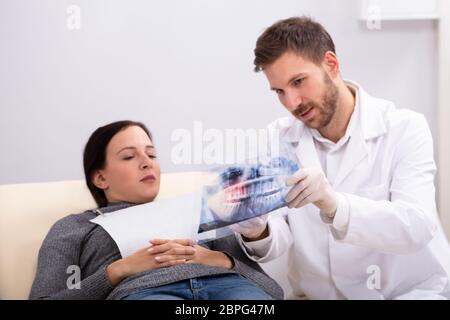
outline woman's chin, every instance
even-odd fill
[[[140,197],[140,202],[141,204],[151,202],[157,197],[158,193],[159,192],[148,192],[144,194]]]

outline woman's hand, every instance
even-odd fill
[[[230,270],[233,266],[233,261],[225,254],[219,251],[214,251],[198,245],[192,245],[195,251],[192,255],[188,256],[185,255],[186,263],[195,263],[207,265],[217,267],[222,267]],[[170,261],[174,261],[178,255],[174,255],[172,250],[166,250],[166,246],[174,242],[182,245],[186,244],[188,240],[170,240],[158,239],[150,241],[154,246],[154,252],[158,252],[157,259],[162,263]],[[195,241],[191,240],[191,243],[195,243]]]
[[[187,259],[191,259],[196,250],[190,244],[192,240],[178,240],[178,242],[172,241],[168,241],[162,245],[154,245],[139,250],[132,255],[114,262],[108,266],[106,270],[108,279],[113,286],[116,286],[119,282],[128,277],[141,272],[159,268],[172,266],[185,263]],[[162,253],[166,257],[163,259],[159,259]]]
[[[230,269],[233,267],[233,263],[231,259],[225,254],[223,252],[211,250],[201,246],[195,245],[196,252],[192,256],[192,258],[187,259],[186,263],[195,263],[207,265],[216,267],[220,267]]]

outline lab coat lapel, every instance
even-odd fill
[[[334,188],[338,187],[352,171],[361,161],[367,157],[368,153],[368,149],[361,131],[358,125],[355,129],[353,134],[349,139],[347,148],[343,156],[341,164],[342,166],[337,173],[336,178],[333,184]]]
[[[345,180],[357,165],[361,163],[369,154],[370,157],[370,140],[379,137],[387,132],[386,126],[382,115],[379,106],[390,102],[372,97],[365,92],[358,84],[348,81],[349,83],[358,88],[359,99],[357,107],[359,107],[359,118],[352,134],[348,142],[348,145],[342,160],[342,167],[339,171],[333,184],[333,187],[336,188],[345,181]]]
[[[321,168],[320,160],[319,160],[312,136],[310,130],[305,128],[302,133],[299,139],[297,148],[295,152],[298,159],[300,163],[300,168],[304,168],[315,167]]]

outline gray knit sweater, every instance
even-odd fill
[[[205,243],[204,246],[212,250],[222,251],[233,259],[234,267],[230,270],[225,268],[208,266],[200,264],[183,264],[171,267],[151,270],[139,273],[125,279],[115,287],[111,286],[106,275],[106,267],[113,262],[122,258],[117,245],[107,232],[100,226],[89,221],[96,217],[96,213],[89,211],[80,214],[70,215],[56,222],[49,231],[39,251],[37,271],[30,293],[29,299],[121,299],[132,293],[151,287],[155,287],[197,277],[230,273],[237,273],[252,281],[275,299],[283,299],[283,292],[281,287],[262,270],[258,264],[250,260],[242,251],[234,236],[224,238]],[[74,274],[69,266],[78,266],[81,271],[81,281],[78,288],[69,289],[67,283],[71,284],[69,277]],[[123,203],[116,203],[100,209],[104,213],[115,211],[131,206],[131,204]]]

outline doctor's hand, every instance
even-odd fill
[[[312,203],[322,211],[320,212],[333,219],[337,209],[337,201],[335,193],[321,169],[317,168],[304,168],[297,171],[297,172],[287,179],[286,184],[289,186],[293,186],[284,198],[287,203],[289,208],[299,208],[309,203]]]
[[[265,238],[269,235],[267,224],[268,214],[265,214],[248,220],[246,220],[229,226],[234,231],[241,234],[245,241],[256,241]]]

